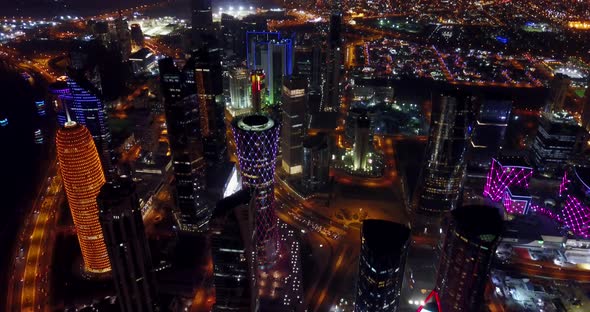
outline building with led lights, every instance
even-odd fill
[[[355,311],[359,312],[370,311],[398,311],[406,258],[410,239],[410,229],[405,225],[383,220],[368,219],[363,221],[361,232],[361,254],[359,258],[359,277],[357,283],[357,289],[355,307]]]
[[[561,214],[564,225],[573,233],[584,238],[590,238],[590,168],[586,167],[569,167],[566,171],[562,179],[559,191],[560,198],[562,199],[562,209]]]
[[[293,47],[293,43],[291,39],[281,38],[280,33],[269,33],[247,32],[248,50],[248,65],[250,70],[262,69],[265,75],[266,96],[264,105],[275,105],[280,103],[283,84],[283,77],[293,75],[293,69],[294,58]]]
[[[132,51],[136,51],[144,47],[144,42],[145,40],[143,32],[140,24],[134,23],[135,24],[131,24],[130,31],[131,40],[132,44]]]
[[[108,254],[99,220],[99,211],[96,200],[101,188],[105,182],[105,177],[101,165],[99,155],[89,130],[84,126],[73,121],[67,121],[65,125],[57,131],[56,140],[58,160],[65,190],[81,249],[85,270],[90,273],[105,273],[111,270]]]
[[[120,177],[106,183],[102,188],[97,199],[100,210],[100,219],[109,256],[111,262],[114,282],[121,311],[128,312],[149,312],[160,311],[157,302],[157,292],[148,242],[146,236],[138,197],[135,191],[135,185],[130,177]]]
[[[433,113],[431,131],[427,147],[425,166],[422,170],[420,182],[421,187],[417,191],[417,200],[415,211],[419,214],[439,215],[457,207],[459,203],[465,170],[465,156],[466,146],[469,135],[471,98],[457,97],[445,95],[440,95],[434,99],[434,106],[438,108],[438,113]]]
[[[248,111],[251,109],[252,105],[251,100],[251,87],[250,78],[247,68],[237,67],[232,69],[231,69],[229,74],[230,96],[231,99],[230,110],[235,112]]]
[[[290,76],[285,78],[283,85],[282,104],[282,129],[281,140],[282,162],[282,168],[289,174],[298,174],[302,173],[303,151],[303,142],[307,128],[305,124],[306,120],[308,100],[307,89],[307,79]]]
[[[365,114],[359,117],[356,121],[355,128],[355,135],[353,149],[353,162],[354,170],[358,170],[363,171],[367,170],[369,165],[369,153],[372,149],[371,147],[372,141],[370,135],[370,121],[369,116]]]
[[[533,170],[523,158],[511,158],[505,157],[503,158],[493,158],[491,164],[489,171],[486,178],[483,195],[495,202],[499,202],[505,198],[505,194],[509,188],[516,187],[527,189],[533,174]]]
[[[442,311],[471,312],[479,311],[484,305],[484,293],[492,260],[504,227],[503,220],[497,209],[489,206],[464,206],[451,211],[443,231],[443,236],[435,290],[440,297],[440,306]]]
[[[531,208],[532,201],[532,197],[529,192],[528,188],[516,186],[512,186],[506,189],[502,202],[504,207],[507,213],[512,215],[519,214],[523,215],[528,214]]]
[[[265,100],[265,96],[264,92],[265,88],[265,75],[263,70],[259,69],[256,70],[252,70],[250,75],[251,91],[251,100],[252,110],[254,113],[261,112],[262,104]]]
[[[572,116],[564,112],[558,112],[556,113],[543,113],[539,122],[538,130],[532,148],[532,159],[538,171],[545,175],[552,176],[560,175],[566,163],[572,158],[580,128]]]
[[[57,115],[58,125],[63,126],[67,121],[67,114],[68,112],[71,120],[86,127],[90,132],[92,136],[100,157],[102,167],[108,175],[113,172],[113,157],[111,132],[108,123],[108,115],[103,103],[98,98],[91,90],[91,86],[82,82],[77,82],[70,78],[66,78],[60,82],[55,83],[52,87],[50,92],[56,96],[57,100]]]
[[[188,61],[182,70],[185,74],[185,84],[190,87],[188,81],[194,82],[194,90],[187,90],[187,94],[196,94],[198,99],[199,133],[203,146],[203,152],[209,168],[214,168],[226,162],[228,157],[227,152],[225,118],[225,104],[223,98],[223,85],[220,49],[199,49]]]
[[[254,238],[257,251],[257,258],[259,263],[271,263],[277,252],[278,239],[277,218],[274,211],[274,176],[278,145],[280,126],[276,121],[265,115],[259,114],[253,114],[238,117],[232,121],[232,128],[237,150],[238,161],[242,178],[243,187],[253,192],[254,200],[254,213],[255,225]]]

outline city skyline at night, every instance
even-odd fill
[[[124,0],[118,1],[24,0],[0,4],[0,133],[4,212],[0,227],[0,311],[19,312],[77,311],[294,312],[442,312],[587,311],[590,306],[590,39],[590,2],[570,0],[411,1],[301,0]]]

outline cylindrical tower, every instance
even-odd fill
[[[62,177],[72,216],[77,232],[85,268],[89,273],[103,273],[111,270],[110,264],[101,226],[99,222],[99,212],[96,200],[101,188],[105,182],[105,178],[98,153],[92,137],[87,128],[69,120],[62,129],[58,130],[56,138],[58,158]]]
[[[237,149],[237,153],[243,186],[251,190],[254,196],[255,221],[254,238],[258,252],[259,262],[264,262],[270,260],[276,252],[276,246],[278,242],[278,234],[277,221],[274,210],[274,179],[275,165],[278,148],[278,141],[280,130],[279,124],[268,116],[260,114],[240,116],[231,123]]]

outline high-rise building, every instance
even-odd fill
[[[221,50],[217,49],[200,49],[186,64],[183,71],[193,73],[195,89],[198,100],[198,110],[200,134],[203,145],[203,151],[208,167],[217,167],[227,160],[226,134],[225,119],[225,105],[223,97],[223,92],[221,58]],[[191,77],[187,73],[187,77]]]
[[[211,246],[214,268],[215,304],[212,310],[216,312],[227,311],[239,311],[246,312],[251,311],[251,281],[252,273],[249,269],[252,261],[251,257],[252,245],[252,227],[250,223],[250,217],[249,204],[252,196],[248,190],[242,190],[221,200],[217,204],[212,216],[210,228],[211,238]]]
[[[57,113],[58,125],[63,126],[67,121],[68,112],[72,121],[85,126],[90,131],[100,158],[102,167],[108,175],[113,172],[112,146],[111,133],[108,123],[108,117],[103,103],[95,94],[90,91],[91,87],[87,85],[84,87],[79,83],[67,77],[65,84],[62,82],[52,91],[59,96],[60,101]]]
[[[180,71],[174,63],[174,60],[169,57],[168,58],[164,58],[158,61],[159,70],[160,74],[160,85],[164,101],[169,103],[174,102],[180,100],[183,96],[183,78]]]
[[[150,252],[146,236],[138,197],[135,191],[135,185],[129,177],[121,177],[108,182],[102,187],[97,200],[100,211],[99,216],[112,268],[114,282],[121,311],[128,312],[148,312],[159,311],[155,281]]]
[[[121,17],[119,17],[115,22],[115,29],[117,41],[116,40],[118,47],[120,50],[121,59],[124,63],[128,60],[131,53],[132,48],[131,35],[129,27],[128,22]]]
[[[553,78],[550,83],[549,95],[549,99],[544,108],[544,112],[549,113],[555,113],[560,112],[564,109],[564,105],[568,90],[571,80],[568,76],[557,73]]]
[[[282,106],[282,133],[281,138],[282,166],[285,171],[290,174],[298,174],[302,172],[303,152],[303,142],[307,127],[305,123],[306,121],[307,102],[308,98],[307,93],[307,79],[290,76],[285,78],[283,85]]]
[[[272,262],[277,253],[278,237],[277,218],[274,211],[274,178],[275,166],[278,149],[278,144],[280,125],[268,116],[260,114],[255,114],[237,117],[232,123],[232,129],[236,144],[238,160],[242,179],[243,187],[250,190],[255,198],[254,209],[255,227],[254,236],[257,252],[258,263],[267,263]]]
[[[307,137],[303,143],[303,165],[302,182],[305,188],[309,191],[315,191],[324,187],[329,183],[329,174],[330,156],[331,158],[328,142],[328,136],[324,133],[320,133],[316,135]]]
[[[590,168],[586,167],[575,167],[571,166],[565,172],[560,186],[559,193],[563,203],[561,213],[565,226],[576,235],[586,238],[590,238]]]
[[[353,162],[354,170],[360,170],[362,171],[367,170],[369,164],[368,162],[369,154],[371,146],[370,129],[370,120],[367,114],[363,114],[356,119],[355,131],[355,135],[353,149],[353,156],[354,160]]]
[[[212,7],[211,0],[191,0],[191,4],[192,44],[192,48],[196,49],[200,48],[206,44],[211,40],[210,36],[212,32],[213,28],[213,24]]]
[[[284,76],[289,76],[293,74],[293,65],[294,61],[293,44],[291,39],[281,38],[280,33],[268,33],[248,32],[247,39],[249,44],[248,51],[248,65],[250,70],[258,69],[262,69],[265,75],[265,105],[274,105],[280,103]]]
[[[465,154],[467,142],[469,136],[470,116],[470,99],[440,95],[435,100],[433,105],[439,109],[438,115],[433,113],[431,130],[427,147],[425,166],[422,170],[421,177],[421,188],[417,190],[417,202],[414,211],[419,214],[440,215],[457,207],[460,199],[465,171]]]
[[[484,305],[484,293],[492,260],[503,229],[503,220],[499,212],[496,208],[485,206],[462,206],[450,212],[448,223],[443,230],[443,237],[437,276],[437,281],[435,289],[439,295],[442,311],[468,312],[478,312]]]
[[[180,211],[179,224],[182,230],[189,231],[198,231],[205,230],[210,216],[210,210],[205,196],[206,178],[206,162],[202,151],[202,147],[198,133],[198,115],[197,111],[198,101],[197,94],[186,97],[179,101],[171,103],[165,103],[165,112],[176,187],[176,202]]]
[[[512,107],[512,101],[484,100],[481,105],[476,121],[473,127],[473,132],[470,141],[468,160],[470,167],[485,169],[489,168],[491,158],[496,156],[500,149],[503,143],[511,113]]]
[[[578,136],[581,129],[572,116],[563,111],[552,113],[543,113],[540,119],[537,133],[532,148],[532,160],[536,167],[542,174],[552,176],[560,174],[568,160],[570,160],[573,154]]]
[[[363,221],[361,233],[361,254],[359,258],[359,276],[357,284],[355,311],[361,312],[370,311],[398,311],[407,253],[410,240],[410,229],[405,225],[383,220],[368,219]]]
[[[265,75],[262,69],[252,70],[250,75],[251,91],[251,99],[252,111],[255,113],[261,111],[263,101],[265,97],[263,93],[265,89]]]
[[[98,153],[91,135],[87,128],[69,119],[63,127],[59,129],[56,136],[57,154],[65,190],[78,238],[86,271],[92,273],[105,273],[111,270],[108,254],[99,220],[99,211],[96,199],[105,180]]]
[[[246,68],[239,67],[233,68],[230,72],[230,80],[229,82],[230,86],[231,110],[237,112],[250,109],[252,107],[251,100],[251,88],[250,77],[248,72]]]
[[[326,66],[326,72],[323,83],[322,106],[322,110],[328,112],[335,112],[339,111],[340,103],[340,87],[343,63],[342,40],[342,14],[340,10],[336,9],[330,14],[330,27],[328,39]]]
[[[140,24],[133,23],[130,28],[130,32],[132,47],[132,51],[136,51],[144,47],[144,41],[145,41],[142,29],[141,28]]]

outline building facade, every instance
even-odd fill
[[[566,163],[572,158],[575,148],[577,138],[581,129],[572,116],[562,111],[553,113],[543,113],[540,119],[537,134],[533,143],[531,157],[537,169],[541,173],[545,175],[552,176],[560,175]]]
[[[304,78],[298,78],[290,76],[285,78],[283,86],[282,103],[282,129],[281,140],[282,162],[282,168],[290,175],[302,173],[303,153],[303,142],[307,128],[305,124],[306,120],[308,95],[307,94],[307,80]]]
[[[90,273],[105,273],[110,271],[111,267],[101,227],[99,221],[99,211],[96,199],[105,181],[105,177],[101,165],[99,156],[92,137],[87,128],[69,119],[64,126],[58,130],[56,137],[57,156],[69,206],[76,230],[82,254],[85,270]]]
[[[323,133],[320,133],[314,136],[307,137],[303,143],[303,164],[302,183],[306,190],[313,192],[323,188],[328,185],[330,177],[329,174],[330,158],[331,158],[327,134]]]
[[[361,233],[361,254],[359,260],[359,274],[355,306],[355,311],[359,312],[372,311],[398,311],[403,280],[405,263],[410,240],[410,229],[405,225],[383,220],[368,219],[363,221]]]
[[[157,292],[148,242],[146,236],[138,197],[135,191],[135,185],[129,177],[121,177],[108,182],[102,187],[97,200],[100,210],[100,219],[109,256],[111,263],[115,287],[122,312],[148,312],[159,311],[157,300]]]
[[[504,227],[502,218],[496,208],[485,206],[464,206],[451,211],[447,223],[444,228],[435,290],[439,294],[442,311],[469,312],[479,311],[484,305],[484,293],[492,260],[498,243]]]

